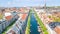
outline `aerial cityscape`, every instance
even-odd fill
[[[57,1],[53,0],[31,0],[33,1],[29,0],[1,0],[0,3],[0,34],[60,34],[60,6],[59,2],[60,0],[55,0]]]

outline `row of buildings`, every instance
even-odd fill
[[[14,25],[13,23],[13,26],[5,33],[8,34],[25,34],[26,25],[27,25],[28,14],[20,14],[20,16],[16,22]]]
[[[51,12],[48,11],[47,13],[44,9],[35,9],[36,12],[39,18],[40,18],[47,29],[49,33],[50,34],[60,34],[60,22],[55,20],[57,19],[55,18],[59,19],[60,17],[59,18],[60,14],[59,16],[60,12],[58,10],[58,13],[56,9],[54,12],[54,10]],[[49,12],[49,13],[48,14],[48,12]]]
[[[2,19],[0,19],[0,33],[3,32],[6,27],[10,25],[13,21],[17,20],[19,16],[16,14],[14,16],[14,13],[5,12],[5,13]]]
[[[21,34],[19,33],[25,34],[21,32],[24,32],[26,27],[28,15],[29,13],[29,9],[25,8],[19,8],[13,7],[15,8],[5,8],[0,10],[0,14],[3,15],[2,19],[0,19],[0,34],[2,34],[2,33],[9,25],[13,23],[14,20],[15,22],[12,27],[8,29],[5,33],[8,34]],[[15,32],[16,33],[13,32],[14,30]]]

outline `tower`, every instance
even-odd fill
[[[44,8],[45,12],[47,12],[46,9],[46,0],[44,0]]]

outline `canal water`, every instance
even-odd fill
[[[30,17],[30,24],[31,22],[30,30],[30,34],[40,34],[38,31],[38,26],[37,28],[38,25],[35,17],[33,13],[32,14]]]

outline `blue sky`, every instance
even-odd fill
[[[17,7],[30,6],[41,6],[39,5],[43,6],[44,4],[44,0],[0,0],[0,7]],[[47,7],[48,6],[60,6],[60,0],[46,0]]]

